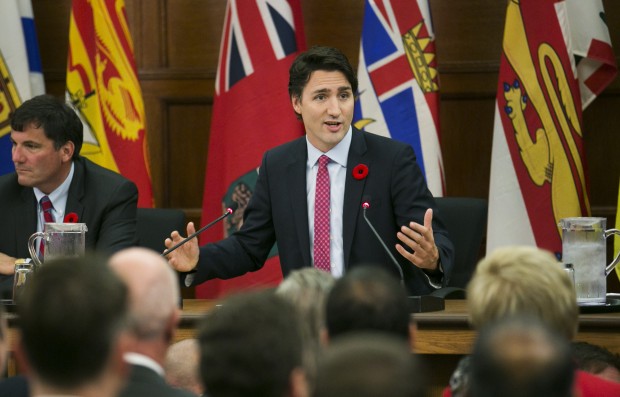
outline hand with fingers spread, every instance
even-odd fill
[[[433,213],[433,209],[428,209],[425,214],[424,219],[424,226],[414,222],[410,222],[408,226],[402,226],[400,231],[397,234],[397,238],[410,250],[408,250],[400,244],[396,244],[396,248],[399,253],[410,262],[421,269],[433,272],[438,269],[439,253],[434,238],[432,225]]]
[[[199,248],[198,237],[192,239],[185,244],[176,249],[167,255],[166,256],[170,265],[176,270],[180,272],[188,272],[193,270],[196,266],[198,262],[199,252]],[[184,239],[179,233],[178,231],[173,231],[170,238],[165,239],[165,244],[167,250],[179,243]],[[196,232],[193,222],[189,222],[187,226],[187,234],[188,236]]]

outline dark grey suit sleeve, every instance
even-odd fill
[[[109,201],[103,209],[104,213],[101,216],[101,224],[98,237],[96,244],[96,250],[111,254],[117,251],[137,244],[136,224],[138,193],[136,185],[128,180],[126,180],[117,185],[115,190],[109,196]]]

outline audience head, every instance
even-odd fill
[[[344,336],[335,340],[325,350],[319,362],[317,381],[314,397],[420,397],[425,395],[424,375],[414,355],[411,354],[408,343],[402,339],[385,333],[357,333]]]
[[[158,343],[166,348],[159,350],[158,357],[153,357],[161,363],[165,356],[165,351],[172,340],[180,315],[180,311],[178,307],[179,297],[179,286],[176,274],[161,255],[154,251],[144,248],[133,247],[122,250],[111,257],[109,263],[111,267],[128,286],[130,299],[129,312],[129,330],[139,342],[151,342]]]
[[[531,316],[539,318],[556,334],[571,339],[576,335],[578,323],[578,309],[574,287],[571,281],[552,254],[534,247],[515,246],[498,249],[479,262],[467,288],[468,308],[471,322],[477,328],[507,316]]]
[[[321,347],[320,336],[325,324],[325,304],[327,296],[335,281],[334,277],[329,273],[313,267],[306,267],[290,273],[276,289],[276,293],[293,304],[296,311],[304,348],[303,353],[304,365],[310,386],[313,383],[318,355]]]
[[[165,376],[167,383],[174,387],[188,391],[198,396],[203,395],[203,389],[199,374],[199,345],[197,339],[185,339],[171,345],[168,349],[164,363]]]
[[[83,124],[74,110],[68,105],[62,101],[50,95],[38,95],[22,103],[20,107],[15,110],[11,117],[11,130],[17,133],[22,132],[31,127],[36,128],[41,128],[47,138],[53,141],[55,149],[58,150],[68,142],[72,142],[74,147],[72,156],[74,159],[78,157],[83,143]]]
[[[127,290],[125,284],[107,267],[104,259],[92,256],[77,258],[67,258],[47,262],[38,272],[21,297],[18,308],[21,337],[18,352],[32,373],[33,390],[38,387],[65,391],[83,389],[95,384],[101,395],[106,395],[104,391],[108,386],[115,393],[127,373],[122,358],[124,340],[123,336],[127,320]]]
[[[319,46],[315,46],[296,57],[289,70],[289,86],[288,84],[289,95],[291,99],[297,98],[301,99],[302,93],[313,72],[318,71],[338,71],[342,73],[350,84],[354,95],[358,89],[358,81],[354,70],[347,57],[338,48]]]
[[[296,314],[292,305],[270,291],[261,291],[231,296],[223,301],[221,307],[208,313],[202,323],[199,333],[199,339],[201,356],[200,365],[201,378],[207,394],[211,397],[240,397],[251,396],[260,397],[307,396],[307,387],[302,366],[302,343],[296,320]]]
[[[469,395],[479,397],[571,397],[574,378],[574,367],[572,363],[569,341],[546,327],[540,319],[532,317],[501,319],[484,327],[480,332],[471,357],[471,375],[469,387]]]
[[[572,351],[572,356],[576,364],[578,369],[591,373],[608,380],[620,383],[620,355],[613,353],[604,347],[584,342],[573,342],[571,347]]]
[[[386,332],[400,337],[406,340],[410,340],[411,324],[406,291],[394,276],[378,266],[365,265],[355,267],[336,282],[329,294],[326,305],[326,319],[327,331],[330,339],[342,335],[359,331],[373,331]]]
[[[318,341],[320,331],[324,325],[325,321],[325,303],[328,294],[335,282],[335,278],[329,273],[313,267],[308,267],[291,272],[276,289],[276,293],[293,304],[297,311],[300,317],[302,326],[302,335],[308,340]]]

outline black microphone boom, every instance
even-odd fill
[[[238,205],[235,201],[230,207],[226,209],[225,213],[213,221],[203,227],[194,233],[190,235],[178,243],[174,246],[167,250],[162,253],[162,256],[166,256],[178,248],[208,229],[217,223],[229,216],[237,209]]]
[[[399,273],[401,284],[404,285],[404,275],[402,269],[400,265],[374,227],[370,221],[367,217],[367,210],[371,205],[367,202],[362,203],[363,212],[363,216],[366,222],[371,229],[377,239],[383,247],[385,251],[389,256],[391,260],[394,264]]]
[[[445,309],[445,302],[442,297],[430,295],[423,295],[419,296],[408,296],[408,301],[409,311],[412,313],[417,313],[435,311],[440,311]],[[404,275],[401,266],[391,252],[366,215],[367,209],[371,207],[368,201],[364,201],[362,204],[363,212],[363,217],[375,236],[391,259],[399,272],[401,284],[404,286]]]

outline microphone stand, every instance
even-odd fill
[[[441,297],[430,295],[422,295],[418,296],[408,296],[408,305],[410,313],[416,313],[438,311],[445,310],[445,300]],[[363,213],[363,217],[375,236],[386,252],[395,266],[399,273],[401,285],[405,286],[404,281],[404,275],[400,265],[387,246],[370,221],[367,217],[367,210],[371,205],[367,202],[362,203]]]

